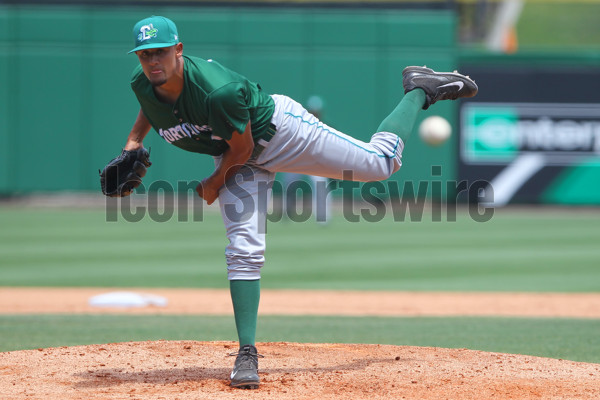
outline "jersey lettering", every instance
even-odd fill
[[[158,133],[163,139],[169,143],[172,143],[178,140],[185,138],[193,138],[194,136],[205,135],[212,135],[212,129],[210,126],[206,125],[201,126],[197,125],[193,125],[189,123],[184,123],[165,129],[159,129]],[[219,139],[221,138],[213,138],[213,140]]]
[[[171,134],[175,139],[176,140],[182,139],[183,138],[179,133],[177,128],[179,128],[180,131],[181,129],[181,127],[180,126],[177,126],[169,128],[169,131]]]
[[[172,143],[174,140],[171,135],[169,131],[170,130],[166,130],[160,129],[159,133],[161,137],[163,137],[167,142]]]

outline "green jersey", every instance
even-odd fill
[[[225,140],[230,140],[234,131],[243,132],[247,122],[251,123],[252,136],[255,142],[266,136],[274,110],[274,102],[270,96],[262,91],[259,85],[211,60],[205,60],[194,57],[184,56],[184,85],[183,90],[175,104],[167,104],[158,100],[149,81],[144,74],[140,64],[134,70],[131,81],[132,88],[146,117],[158,134],[168,142],[187,151],[209,154],[214,156],[222,154],[228,146]]]

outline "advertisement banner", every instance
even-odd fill
[[[565,92],[559,96],[548,96],[542,91],[531,90],[527,85],[520,87],[509,86],[515,74],[521,77],[529,75],[533,83],[540,79],[537,71],[512,71],[508,69],[502,74],[494,74],[493,80],[482,71],[477,80],[481,88],[489,89],[488,96],[462,103],[460,110],[459,180],[484,180],[488,182],[487,192],[493,192],[493,201],[490,197],[488,201],[497,206],[513,203],[600,204],[600,102],[580,102],[585,96]],[[566,82],[567,77],[562,71],[545,71],[544,75],[548,82]],[[531,101],[507,101],[517,90],[522,90],[522,99]],[[596,83],[600,78],[600,74],[594,72]]]

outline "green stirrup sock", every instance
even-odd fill
[[[257,323],[258,309],[260,297],[260,280],[232,280],[230,283],[230,290],[234,311],[235,320],[240,344],[240,347],[247,344],[255,345],[256,329]]]
[[[396,107],[381,123],[376,132],[390,132],[399,136],[405,144],[413,128],[418,114],[425,103],[426,98],[425,93],[422,89],[418,88],[407,93]]]

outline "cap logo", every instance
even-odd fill
[[[158,29],[154,28],[152,24],[148,25],[145,25],[140,28],[140,33],[138,36],[138,41],[144,41],[152,38],[157,37],[157,35]]]

